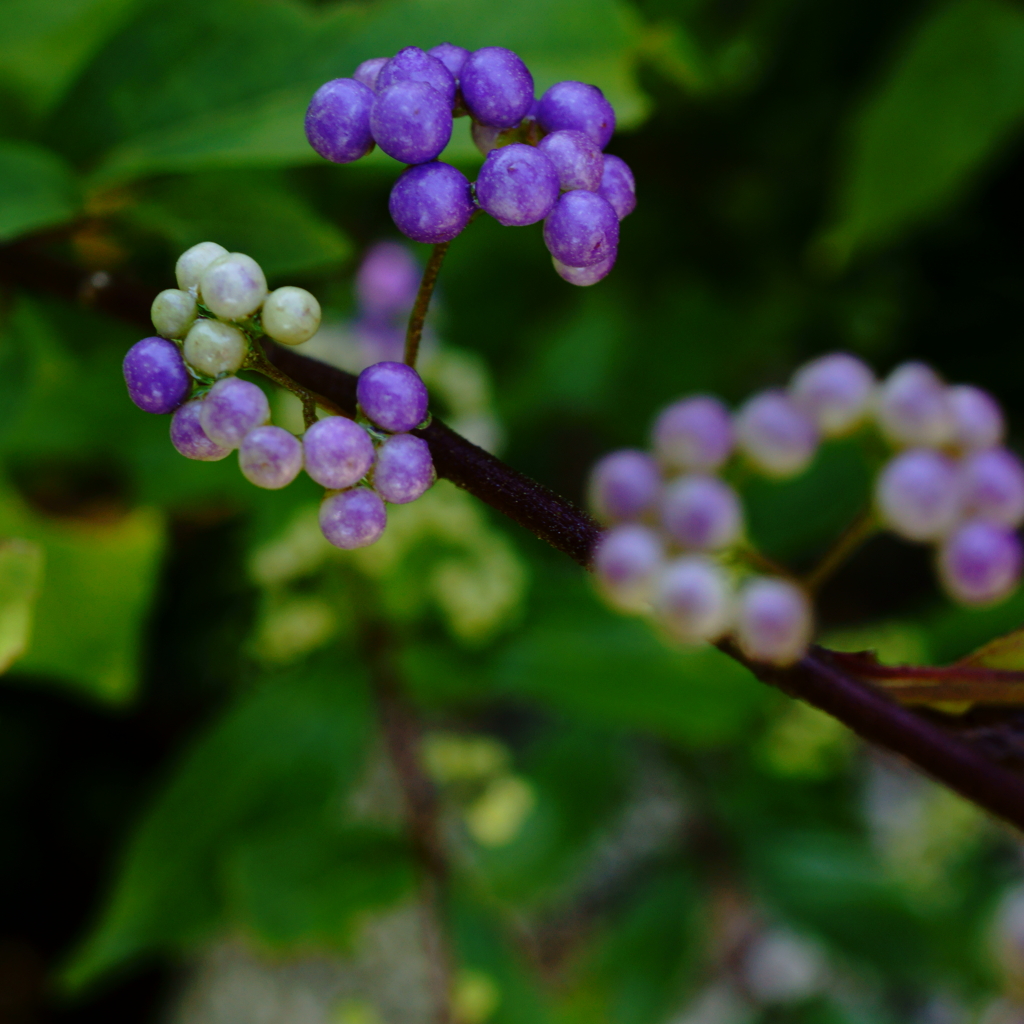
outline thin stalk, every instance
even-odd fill
[[[871,508],[861,512],[814,568],[806,576],[803,581],[807,590],[813,594],[842,564],[858,547],[877,531],[878,523]]]
[[[295,395],[302,401],[304,421],[306,430],[316,422],[316,407],[320,406],[332,414],[345,416],[351,418],[348,413],[331,400],[298,384],[289,376],[267,359],[259,342],[254,340],[245,363],[244,368],[261,374]]]
[[[440,270],[451,242],[435,243],[425,269],[410,317],[407,330],[404,354],[404,362],[411,367],[415,367],[426,316]]]

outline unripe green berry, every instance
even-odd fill
[[[227,254],[227,250],[222,246],[213,242],[201,242],[182,253],[176,264],[175,270],[176,278],[179,288],[184,291],[188,291],[194,287],[198,288],[199,282],[203,273],[213,261]]]
[[[238,328],[215,320],[201,319],[194,324],[186,336],[183,349],[186,362],[199,372],[210,377],[216,377],[223,373],[233,373],[240,369],[245,359],[248,347],[246,338]]]
[[[276,341],[289,345],[298,345],[310,339],[318,330],[321,320],[321,308],[316,298],[310,292],[298,287],[286,286],[277,289],[269,294],[264,302],[262,310],[262,326],[267,335]]]
[[[218,317],[225,320],[235,320],[250,316],[259,309],[267,294],[266,278],[258,263],[250,257],[241,253],[229,253],[214,260],[204,271],[200,279],[199,286],[202,302]]]
[[[151,318],[155,329],[160,336],[170,339],[178,339],[184,337],[194,322],[198,313],[198,308],[195,300],[188,292],[176,289],[167,289],[158,294],[151,307]]]

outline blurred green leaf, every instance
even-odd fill
[[[227,873],[233,916],[265,942],[280,946],[344,946],[350,938],[354,919],[372,908],[391,903],[414,890],[414,870],[407,845],[388,832],[366,828],[328,829],[318,818],[264,831],[241,843],[229,857]]]
[[[711,645],[674,649],[658,640],[647,622],[606,612],[588,591],[588,583],[581,574],[558,587],[548,580],[547,598],[559,598],[513,639],[494,665],[497,692],[529,697],[587,721],[624,728],[640,729],[697,747],[724,742],[743,731],[759,713],[770,693],[745,669]]]
[[[65,983],[75,990],[122,963],[150,951],[174,949],[199,941],[224,924],[227,907],[224,878],[234,872],[235,893],[244,895],[246,919],[270,927],[274,938],[294,937],[300,922],[284,913],[293,897],[295,915],[327,851],[311,846],[275,880],[265,874],[281,854],[282,828],[298,819],[318,820],[330,836],[332,809],[354,777],[371,730],[364,683],[358,673],[342,669],[348,663],[333,652],[324,660],[267,683],[243,697],[195,745],[141,823],[131,844],[111,898],[98,924],[74,956],[65,973]],[[342,882],[333,894],[351,908],[357,899],[358,884],[347,890]],[[252,894],[248,887],[258,880],[282,887],[279,893]],[[386,887],[367,885],[362,894],[376,900]]]
[[[28,646],[35,603],[39,593],[43,570],[43,549],[38,544],[18,539],[0,541],[0,672],[6,671],[14,661],[22,655]]]
[[[158,172],[189,171],[226,166],[277,165],[319,162],[303,136],[303,116],[313,91],[328,79],[351,73],[360,61],[413,44],[429,47],[449,37],[467,46],[502,45],[516,49],[533,69],[539,91],[560,79],[579,78],[605,87],[622,123],[634,123],[644,115],[645,103],[632,81],[630,64],[641,33],[630,8],[616,0],[531,0],[501,13],[463,0],[398,0],[366,7],[344,6],[316,12],[279,0],[254,5],[241,0],[157,4],[110,43],[57,114],[47,134],[57,148],[91,169],[94,184],[107,184]],[[458,121],[454,151],[464,158],[472,154],[466,123]]]
[[[839,198],[839,221],[826,238],[827,258],[840,263],[857,247],[888,240],[947,201],[996,150],[1024,117],[1024,11],[1006,0],[954,0],[941,6],[924,21],[880,88],[861,113],[854,128],[851,151]]]
[[[3,7],[3,31],[0,35],[0,80],[20,93],[33,111],[43,110],[58,100],[79,71],[102,42],[124,22],[139,5],[139,0],[5,0]]]
[[[25,142],[0,141],[0,242],[9,240],[29,231],[59,223],[72,217],[79,209],[79,198],[72,174],[57,155],[41,147]]]
[[[352,247],[342,231],[321,217],[277,172],[233,171],[206,173],[160,180],[148,186],[140,203],[129,208],[129,217],[135,224],[166,236],[178,253],[202,240],[213,239],[232,251],[245,252],[258,261],[269,277],[324,269],[347,259]]]

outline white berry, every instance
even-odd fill
[[[318,330],[321,320],[321,308],[317,299],[309,292],[299,287],[285,286],[270,293],[264,301],[261,316],[263,328],[268,336],[283,344],[298,345],[310,339]]]

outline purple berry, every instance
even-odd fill
[[[380,72],[390,59],[386,57],[376,57],[362,62],[355,71],[352,78],[376,92],[377,80]]]
[[[325,496],[319,509],[319,525],[324,536],[333,545],[342,549],[349,550],[365,547],[376,542],[385,530],[387,515],[384,503],[378,495],[367,487],[358,487]]]
[[[172,444],[179,453],[188,458],[203,461],[219,461],[228,456],[232,449],[218,445],[207,436],[200,423],[200,412],[204,401],[200,399],[187,402],[176,410],[171,420],[170,435]]]
[[[530,110],[533,102],[533,78],[521,59],[512,51],[498,47],[487,47],[475,51],[466,59],[458,78],[465,106],[475,121],[491,127],[508,128],[517,125]]]
[[[339,416],[330,416],[317,422],[307,429],[303,439],[304,461],[307,474],[316,482],[329,489],[341,489],[353,486],[366,475],[374,461],[375,455],[372,441],[366,430],[352,420]]]
[[[453,77],[457,80],[467,59],[470,55],[470,51],[464,48],[448,42],[444,42],[430,49],[427,53],[441,62],[451,73]]]
[[[634,524],[624,524],[607,531],[599,540],[594,553],[595,575],[600,588],[610,603],[620,610],[630,612],[642,612],[649,608],[654,596],[657,578],[663,565],[664,557],[662,541],[652,529]]]
[[[856,427],[865,417],[873,400],[875,381],[871,370],[860,360],[845,353],[833,353],[821,357],[807,364],[796,373],[789,389],[793,402],[816,423],[824,436],[839,436]]]
[[[559,179],[555,167],[544,153],[529,145],[514,143],[489,153],[480,171],[476,184],[477,199],[482,208],[505,226],[525,226],[544,219],[552,210],[559,197]]]
[[[1022,555],[1020,541],[1014,532],[1006,527],[992,522],[976,520],[962,525],[946,539],[939,550],[938,561],[940,576],[946,590],[955,600],[968,605],[986,605],[1005,599],[1015,588],[1020,578]]]
[[[377,92],[370,114],[370,128],[374,139],[385,153],[406,164],[421,164],[436,159],[451,138],[452,124],[451,106],[442,93],[424,82],[400,82]]]
[[[406,504],[419,498],[434,483],[435,473],[429,447],[425,441],[410,434],[402,433],[389,438],[379,447],[373,479],[374,490],[386,501],[395,504]]]
[[[881,430],[891,442],[898,445],[932,447],[949,442],[954,425],[947,387],[931,368],[921,363],[909,362],[898,366],[880,386],[876,414]]]
[[[382,362],[367,368],[360,374],[357,384],[357,399],[363,414],[376,425],[386,431],[397,433],[405,432],[414,428],[426,418],[428,402],[428,391],[416,371],[403,363],[393,362]]]
[[[764,577],[754,579],[745,585],[739,596],[736,615],[736,639],[743,653],[752,660],[780,665],[792,664],[803,656],[810,640],[813,625],[810,605],[804,592],[794,584],[779,578]]]
[[[549,134],[540,141],[538,148],[550,159],[558,174],[560,188],[565,191],[580,189],[596,192],[601,185],[605,158],[597,145],[587,134],[574,130],[561,130]]]
[[[614,452],[602,458],[592,469],[589,487],[590,504],[596,516],[603,521],[610,523],[637,519],[654,508],[660,496],[661,482],[656,462],[644,452],[629,449]]]
[[[657,617],[675,639],[688,643],[718,640],[729,627],[732,594],[728,578],[720,566],[705,556],[689,555],[670,561],[659,578],[655,600],[655,610]]]
[[[615,111],[598,87],[575,81],[565,81],[551,86],[540,99],[537,109],[537,117],[542,128],[548,133],[569,129],[585,132],[603,150],[610,140],[615,130]]]
[[[305,132],[311,146],[321,156],[335,163],[344,164],[360,159],[372,150],[374,141],[370,128],[370,112],[374,102],[374,93],[366,84],[351,78],[340,78],[328,82],[319,88],[313,96],[305,116]]]
[[[302,469],[303,459],[302,443],[288,431],[276,426],[259,426],[245,436],[239,449],[239,466],[244,476],[254,485],[268,489],[280,489],[291,483]]]
[[[876,482],[875,502],[883,522],[898,534],[910,540],[920,541],[937,540],[953,527],[959,511],[959,486],[955,466],[949,459],[932,449],[909,449],[894,457],[883,469]]]
[[[1020,526],[1024,519],[1024,466],[1016,455],[1004,448],[991,448],[967,456],[960,465],[959,475],[961,510],[963,514],[1013,527]]]
[[[436,161],[408,168],[399,178],[392,189],[389,201],[389,210],[395,224],[401,232],[414,241],[432,243],[451,241],[466,227],[474,211],[470,183],[460,171],[448,164]]]
[[[700,475],[686,475],[668,486],[662,502],[661,517],[664,528],[673,539],[685,548],[706,551],[722,549],[738,540],[742,527],[742,509],[736,493],[729,485],[715,477]]]
[[[214,443],[229,449],[237,448],[250,431],[270,420],[270,408],[266,395],[257,385],[236,377],[228,377],[215,383],[203,401],[200,416],[200,422],[205,433]]]
[[[619,223],[614,210],[607,201],[595,193],[583,190],[575,190],[562,194],[544,223],[544,241],[551,254],[560,262],[571,267],[589,267],[605,261],[617,251],[619,232]]]
[[[819,439],[816,425],[781,391],[766,391],[752,397],[738,413],[735,426],[738,446],[757,469],[771,476],[782,478],[794,476],[806,468],[815,454]]]
[[[394,242],[379,242],[369,249],[363,259],[356,276],[356,292],[363,314],[374,320],[387,320],[407,314],[415,301],[420,279],[420,268],[413,256],[405,246]]]
[[[982,389],[969,385],[957,385],[949,388],[947,394],[953,420],[953,443],[959,448],[969,451],[994,447],[1003,441],[1005,434],[1005,424],[1001,408],[995,398]]]
[[[660,414],[653,428],[653,443],[656,456],[668,469],[675,470],[711,472],[718,469],[730,456],[734,443],[734,433],[731,416],[725,407],[718,399],[708,396],[696,396],[673,403]]]
[[[155,414],[170,413],[185,401],[191,388],[192,379],[187,370],[180,350],[172,341],[159,337],[149,337],[139,341],[128,350],[123,361],[123,372],[130,399],[142,410]]]
[[[410,46],[401,50],[383,66],[379,72],[375,89],[382,91],[393,85],[404,82],[421,82],[431,86],[443,96],[450,109],[454,105],[456,89],[455,77],[443,62],[414,46]]]
[[[636,195],[635,180],[631,170],[624,160],[612,154],[604,154],[603,174],[597,193],[608,200],[621,221],[636,208]]]
[[[593,285],[604,279],[614,267],[617,257],[617,251],[607,258],[599,263],[589,267],[570,267],[560,262],[552,255],[552,263],[556,272],[563,280],[574,285],[583,287]]]

